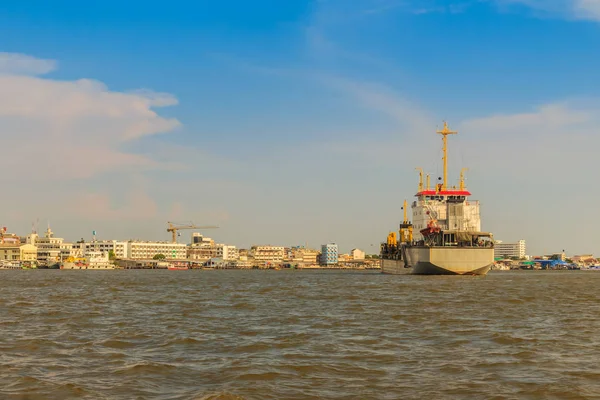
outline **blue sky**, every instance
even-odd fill
[[[428,1],[390,0],[250,1],[90,2],[84,7],[77,1],[20,1],[4,1],[0,7],[0,84],[0,137],[5,145],[4,165],[19,172],[2,176],[0,182],[11,189],[12,206],[0,215],[0,223],[25,234],[38,217],[42,229],[48,219],[56,233],[73,240],[97,230],[102,238],[168,239],[166,220],[220,225],[221,229],[209,232],[216,240],[246,247],[253,244],[310,245],[336,241],[345,252],[356,246],[372,253],[401,219],[400,203],[414,195],[418,178],[415,166],[437,175],[441,169],[440,138],[433,132],[446,120],[461,133],[450,141],[450,178],[456,181],[460,167],[468,167],[467,185],[482,205],[483,227],[505,241],[528,240],[531,255],[565,250],[569,253],[600,252],[594,233],[600,219],[594,212],[599,189],[590,184],[600,138],[599,66],[600,0],[518,0]]]

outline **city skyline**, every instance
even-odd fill
[[[257,244],[308,244],[312,249],[333,241],[343,249],[360,248],[371,254],[402,219],[401,202],[417,193],[417,166],[432,174],[432,183],[441,172],[441,138],[434,132],[445,120],[460,133],[449,139],[450,182],[457,185],[460,168],[467,167],[467,187],[481,203],[482,229],[509,244],[525,238],[529,254],[550,254],[565,249],[568,254],[598,253],[592,230],[600,221],[593,211],[593,199],[599,192],[586,173],[600,143],[600,106],[595,68],[600,57],[594,50],[600,37],[600,6],[590,1],[491,0],[487,1],[289,1],[274,8],[267,0],[192,5],[175,0],[166,7],[110,0],[83,9],[70,0],[53,6],[37,1],[22,1],[2,6],[0,33],[10,39],[0,49],[0,132],[5,170],[0,179],[8,206],[0,220],[11,231],[24,236],[39,217],[42,233],[46,220],[61,237],[77,241],[83,232],[98,231],[105,238],[167,240],[166,221],[185,221],[221,227],[205,235],[244,248]]]

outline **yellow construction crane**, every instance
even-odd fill
[[[214,229],[219,227],[217,226],[197,226],[192,223],[188,225],[181,224],[177,224],[173,222],[167,222],[168,226],[167,231],[172,233],[172,243],[176,243],[177,241],[177,232],[182,229]]]

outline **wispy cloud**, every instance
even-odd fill
[[[98,173],[125,168],[156,168],[161,166],[150,158],[138,154],[125,152],[122,147],[125,142],[139,139],[145,136],[172,131],[180,125],[179,120],[160,117],[152,108],[176,104],[174,96],[147,91],[135,93],[112,92],[100,82],[86,79],[71,81],[61,81],[43,78],[12,74],[0,76],[0,139],[13,150],[2,158],[6,161],[17,163],[25,159],[35,159],[41,164],[50,166],[61,172],[57,174],[47,169],[31,175],[41,179],[63,179],[91,177]],[[29,65],[36,66],[35,59],[30,57]],[[32,72],[32,67],[24,72]],[[36,70],[43,71],[39,65]]]
[[[471,6],[485,2],[493,3],[504,9],[509,9],[515,6],[524,6],[544,15],[574,19],[600,21],[600,0],[456,0],[452,1],[430,0],[381,1],[371,0],[363,3],[357,6],[357,15],[373,15],[396,11],[409,12],[415,14],[444,13],[461,13]]]
[[[512,7],[518,5],[528,7],[535,11],[542,12],[550,16],[562,17],[569,19],[574,19],[600,21],[600,0],[491,0],[501,7]]]
[[[429,116],[412,102],[408,100],[384,85],[329,76],[321,78],[323,82],[351,96],[365,107],[379,112],[396,121],[396,123],[408,126],[411,130],[422,127],[425,121],[431,121]]]
[[[600,0],[576,0],[573,6],[574,8],[575,15],[580,18],[589,19],[600,21]]]
[[[592,187],[593,175],[592,168],[600,142],[600,101],[596,99],[579,99],[543,105],[531,111],[513,114],[500,114],[466,120],[458,126],[459,131],[470,140],[461,142],[464,152],[470,155],[470,165],[474,180],[485,203],[485,226],[494,230],[498,239],[513,240],[525,237],[534,251],[551,251],[569,246],[569,252],[582,252],[596,247],[595,238],[582,233],[575,241],[564,235],[544,235],[539,233],[555,231],[557,226],[562,226],[565,230],[591,233],[600,223],[600,218],[594,213],[573,217],[572,210],[594,209],[593,200],[597,191]]]

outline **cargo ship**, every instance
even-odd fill
[[[464,167],[460,173],[459,186],[448,187],[447,136],[459,133],[450,129],[445,121],[443,129],[435,132],[442,135],[443,147],[443,177],[437,178],[442,182],[430,187],[430,174],[427,174],[425,186],[423,180],[423,169],[419,167],[419,187],[412,205],[412,221],[408,219],[408,204],[405,199],[403,207],[404,217],[398,232],[391,232],[381,247],[380,256],[382,273],[391,274],[440,275],[486,275],[494,262],[494,242],[492,233],[481,231],[480,206],[478,201],[469,200],[470,192],[465,188]]]

